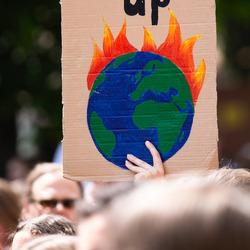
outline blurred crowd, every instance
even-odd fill
[[[24,250],[33,249],[44,250],[55,249],[62,250],[66,249],[87,250],[217,250],[250,250],[250,172],[245,169],[231,169],[225,167],[200,174],[196,173],[179,176],[168,176],[164,171],[163,164],[157,151],[150,142],[145,142],[152,155],[154,164],[151,166],[132,155],[128,155],[126,165],[130,171],[135,173],[134,182],[114,182],[92,183],[91,188],[86,188],[85,183],[68,180],[63,177],[61,164],[46,162],[37,164],[17,181],[0,179],[0,249]]]

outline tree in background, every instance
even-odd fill
[[[14,1],[1,1],[0,6],[1,11],[0,44],[0,120],[0,146],[1,154],[0,159],[1,175],[4,175],[4,166],[9,158],[16,155],[28,161],[47,160],[51,160],[52,155],[57,143],[62,139],[61,124],[62,114],[61,93],[61,42],[60,25],[61,21],[60,14],[60,6],[59,1],[54,0],[20,1],[12,0]]]
[[[226,58],[225,64],[232,70],[236,70],[238,73],[249,76],[250,62],[250,13],[250,0],[216,0],[217,16],[216,14],[217,22],[218,44],[223,51]]]
[[[217,22],[218,46],[222,51],[224,59],[222,64],[218,69],[218,75],[217,79],[218,87],[218,114],[219,136],[219,158],[221,165],[226,164],[235,165],[230,162],[234,162],[240,167],[250,168],[250,111],[250,50],[250,0],[216,0],[217,14]]]

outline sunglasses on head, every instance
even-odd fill
[[[73,208],[75,204],[76,200],[77,199],[64,199],[60,200],[54,199],[40,200],[36,200],[32,199],[31,202],[35,202],[39,203],[42,207],[47,208],[54,208],[56,207],[58,203],[60,203],[66,208]]]

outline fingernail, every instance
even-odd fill
[[[127,158],[132,158],[135,157],[131,154],[127,154]]]

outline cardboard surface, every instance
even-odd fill
[[[129,6],[130,1],[120,0],[113,1],[109,0],[61,0],[62,12],[62,68],[63,90],[63,161],[64,177],[75,180],[106,181],[133,180],[133,174],[107,159],[111,156],[102,152],[98,146],[102,138],[107,145],[112,146],[108,139],[115,136],[106,137],[104,126],[100,121],[100,116],[88,113],[90,94],[88,86],[94,88],[92,95],[94,105],[95,91],[99,91],[95,84],[96,78],[107,64],[103,63],[100,59],[100,53],[106,53],[106,57],[116,58],[120,55],[126,55],[134,51],[122,47],[126,42],[125,38],[116,44],[117,50],[109,51],[109,44],[112,40],[108,31],[108,27],[115,40],[122,28],[126,19],[126,38],[132,46],[140,51],[144,44],[145,32],[150,32],[146,39],[146,52],[154,47],[156,55],[166,57],[167,52],[157,50],[164,42],[169,34],[170,21],[174,22],[174,16],[179,24],[181,35],[182,43],[190,38],[201,35],[195,42],[192,49],[192,41],[182,46],[186,59],[193,55],[194,71],[198,68],[204,58],[204,65],[200,68],[201,74],[194,82],[200,81],[202,85],[200,92],[193,88],[190,102],[194,104],[193,122],[190,127],[190,135],[187,134],[187,141],[182,143],[175,154],[164,162],[168,174],[175,174],[193,171],[203,171],[218,167],[217,150],[218,131],[217,126],[216,58],[216,38],[215,5],[214,0],[203,1],[199,0],[188,1],[178,0],[169,1],[166,7],[159,7],[156,0],[145,0],[145,15],[129,15],[125,13],[124,1],[130,13],[144,9],[134,9],[133,4],[140,1],[135,1]],[[172,56],[169,60],[183,72],[188,68],[186,64],[181,66],[183,55],[172,48]],[[99,47],[94,67],[89,74],[94,53],[94,43]],[[103,43],[105,27],[109,39],[103,49]],[[95,125],[96,120],[99,126],[97,130],[91,133],[90,131]],[[154,68],[152,64],[144,73],[152,73]],[[169,130],[175,129],[175,121],[172,121]],[[137,60],[140,64],[144,54],[136,53],[141,56]],[[179,53],[179,59],[173,59],[174,53]],[[148,121],[147,114],[143,113],[146,125]],[[111,103],[110,99],[105,99],[102,103]],[[158,98],[161,91],[157,90],[155,94]],[[141,112],[145,112],[148,106],[143,107]],[[92,82],[87,83],[87,78],[92,78]],[[181,84],[180,93],[185,92]],[[98,129],[103,133],[97,137]],[[168,52],[171,46],[165,44]],[[176,32],[176,24],[171,29]],[[115,106],[109,106],[108,112]],[[152,38],[155,44],[156,48],[152,45]],[[144,78],[138,73],[136,77]],[[124,150],[121,146],[117,152]],[[152,115],[156,113],[154,108]],[[162,126],[167,125],[163,121]],[[120,134],[114,134],[120,138]],[[131,142],[128,148],[133,146]],[[196,95],[199,97],[194,101]],[[178,41],[174,41],[175,46]],[[118,56],[114,56],[117,51]],[[189,77],[186,72],[185,77]],[[205,77],[203,82],[201,77]]]

